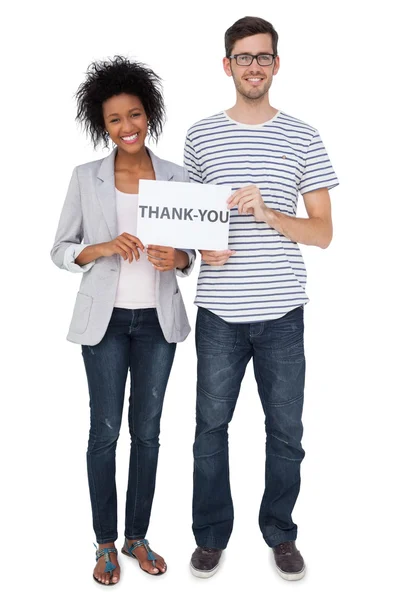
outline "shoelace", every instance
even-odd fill
[[[290,553],[292,550],[292,543],[290,542],[285,542],[280,544],[279,545],[279,546],[282,552],[282,554]]]

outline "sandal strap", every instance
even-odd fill
[[[113,553],[117,554],[117,549],[112,547],[108,548],[104,548],[99,550],[97,548],[96,553],[96,561],[98,561],[103,555],[105,558],[105,573],[112,572],[115,568],[116,570],[116,565],[113,564],[110,559],[110,554]]]
[[[146,549],[147,553],[147,560],[151,561],[154,568],[156,565],[156,558],[149,545],[149,543],[147,539],[142,539],[134,543],[129,547],[127,543],[125,542],[126,547],[129,553],[129,554],[133,555],[134,550],[138,548],[143,546]]]

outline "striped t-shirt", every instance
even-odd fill
[[[299,120],[279,111],[272,119],[261,125],[250,125],[238,123],[222,112],[194,124],[188,131],[186,139],[184,161],[191,180],[198,183],[232,185],[232,192],[251,184],[257,185],[267,206],[290,216],[296,216],[298,192],[302,194],[324,187],[330,189],[339,183],[317,130]],[[230,210],[229,248],[236,251],[223,266],[210,266],[202,261],[199,276],[195,304],[211,311],[226,321],[239,323],[276,319],[308,301],[305,290],[306,280],[306,270],[299,246],[263,222],[257,222],[252,214],[239,214],[236,207]]]

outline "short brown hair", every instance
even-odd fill
[[[251,17],[247,16],[240,19],[233,24],[225,33],[225,43],[226,57],[230,56],[236,42],[247,37],[261,33],[270,34],[272,38],[273,53],[276,55],[278,54],[277,46],[278,42],[278,34],[272,24],[259,17]]]

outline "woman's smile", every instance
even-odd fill
[[[121,136],[121,139],[124,143],[129,144],[134,144],[137,140],[139,135],[140,134],[136,133],[128,136]]]

